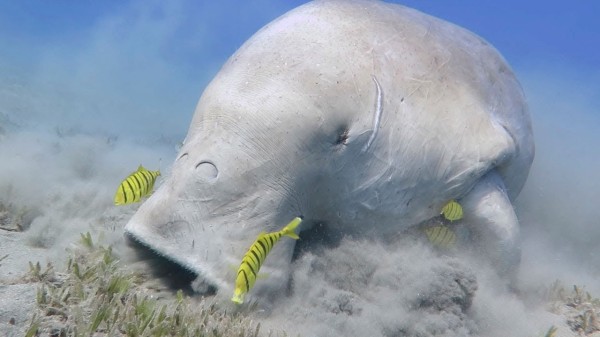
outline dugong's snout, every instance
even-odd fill
[[[153,253],[193,273],[212,289],[227,287],[228,270],[222,267],[233,264],[234,258],[231,250],[226,249],[226,241],[232,240],[227,234],[228,228],[219,223],[227,220],[218,218],[204,219],[180,208],[194,207],[192,205],[186,206],[185,202],[175,202],[169,198],[161,196],[166,193],[159,190],[142,205],[126,225],[125,230],[125,237],[134,243],[134,248],[141,249],[148,249]]]
[[[281,193],[268,193],[256,182],[257,178],[247,175],[236,176],[229,174],[230,170],[221,164],[218,160],[191,160],[183,159],[175,164],[172,173],[150,198],[145,201],[125,226],[125,235],[134,242],[168,260],[199,276],[196,283],[201,285],[199,292],[225,291],[227,296],[233,289],[237,269],[247,249],[261,232],[275,229],[279,223],[268,210],[283,203]],[[253,291],[260,292],[261,286],[273,288],[280,287],[286,283],[294,243],[290,241],[278,244],[261,270],[270,275]],[[248,189],[248,184],[259,188]]]

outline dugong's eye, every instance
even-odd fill
[[[336,138],[335,145],[346,145],[348,141],[349,135],[349,129],[347,128],[342,128],[342,129],[338,131],[337,140]]]
[[[182,159],[188,156],[188,153],[187,152],[182,154],[176,159],[178,160]]]

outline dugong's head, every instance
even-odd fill
[[[363,235],[386,235],[434,217],[448,199],[464,197],[487,173],[498,172],[511,199],[517,194],[525,181],[533,153],[530,124],[521,90],[508,66],[492,47],[464,29],[401,6],[369,1],[323,1],[308,4],[293,10],[260,30],[231,57],[201,95],[186,138],[167,179],[141,207],[126,226],[126,232],[136,240],[193,271],[218,288],[232,289],[239,261],[260,232],[276,231],[296,216],[303,215],[307,224],[320,220],[339,232]],[[261,285],[284,285],[294,241],[282,239],[270,254],[263,268],[270,278]]]

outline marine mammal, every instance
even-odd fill
[[[140,208],[125,227],[126,234],[198,274],[208,283],[231,292],[235,275],[229,266],[238,265],[247,248],[261,231],[272,232],[293,218],[302,215],[307,223],[318,221],[343,234],[383,238],[438,215],[448,200],[458,199],[464,209],[464,220],[479,232],[491,260],[507,269],[519,263],[519,225],[511,203],[524,185],[534,154],[533,136],[525,99],[518,81],[500,54],[484,40],[458,26],[402,6],[375,1],[313,1],[289,12],[261,29],[233,54],[203,92],[170,176]],[[273,293],[286,285],[294,242],[290,239],[274,248],[262,269],[271,276],[252,289],[255,294]]]

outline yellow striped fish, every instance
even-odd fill
[[[114,199],[115,205],[123,205],[138,202],[144,197],[152,193],[153,187],[156,180],[160,173],[160,171],[150,171],[145,169],[141,164],[138,169],[121,182],[117,190]]]
[[[234,294],[231,300],[235,303],[242,304],[245,296],[253,286],[257,278],[259,271],[269,252],[282,236],[287,236],[295,239],[299,239],[298,235],[294,232],[297,227],[302,221],[302,217],[296,217],[287,225],[281,230],[277,232],[267,233],[262,232],[251,246],[244,256],[237,272]]]
[[[431,244],[437,247],[449,249],[456,245],[456,235],[454,231],[445,225],[437,225],[435,226],[426,228],[424,231],[428,239]]]
[[[440,214],[444,215],[445,219],[449,220],[450,221],[454,221],[462,219],[463,215],[463,210],[461,205],[455,200],[451,200],[443,207],[441,212]]]

